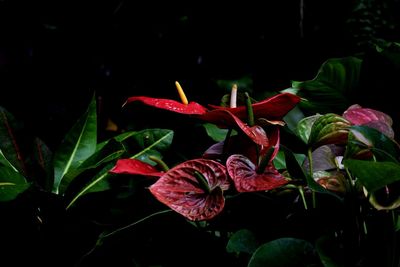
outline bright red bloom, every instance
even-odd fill
[[[141,96],[127,98],[127,103],[138,101],[146,105],[183,114],[191,115],[205,121],[213,123],[221,127],[238,127],[251,139],[256,143],[263,146],[267,146],[267,138],[255,127],[250,127],[241,120],[247,119],[246,107],[244,106],[233,108],[227,108],[209,105],[215,109],[210,111],[201,105],[195,102],[191,102],[186,105],[173,100],[153,98]],[[252,105],[254,116],[257,118],[265,118],[271,120],[281,120],[283,116],[287,114],[300,100],[298,96],[288,93],[282,93],[259,102]]]

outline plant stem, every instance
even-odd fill
[[[167,210],[164,210],[157,212],[151,214],[141,219],[130,224],[117,229],[109,233],[105,234],[101,233],[98,238],[95,245],[86,253],[84,254],[74,266],[79,266],[83,261],[83,260],[96,250],[96,248],[97,248],[103,244],[104,240],[105,239],[109,237],[127,229],[147,220],[156,216],[159,215],[169,212],[174,211],[170,209]]]
[[[161,159],[157,157],[150,155],[148,158],[156,163],[157,163],[157,164],[161,169],[162,170],[165,172],[167,172],[169,169],[168,165]]]
[[[303,205],[306,211],[307,209],[308,211],[308,206],[305,198],[304,191],[302,186],[299,186],[298,188],[303,204]]]
[[[312,149],[310,148],[308,148],[307,155],[308,153],[309,165],[309,174],[312,179],[314,179],[313,176],[313,164],[312,153]],[[312,190],[312,203],[314,210],[316,207],[316,195],[314,190]]]

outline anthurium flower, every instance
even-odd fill
[[[282,174],[280,174],[272,164],[273,163],[268,164],[262,172],[258,172],[256,165],[252,161],[246,157],[242,155],[238,154],[234,154],[228,158],[226,163],[228,172],[234,183],[235,187],[238,192],[248,192],[270,190],[284,185],[288,182]]]
[[[279,136],[279,129],[277,126],[270,136],[270,145],[267,150],[271,153],[262,152],[260,162],[255,162],[248,157],[241,154],[232,154],[227,160],[226,164],[228,173],[232,179],[238,192],[248,192],[270,190],[282,186],[288,182],[283,175],[278,172],[274,166],[272,161],[276,156],[279,150],[280,139]]]
[[[176,101],[167,99],[161,99],[139,96],[137,97],[132,97],[128,98],[127,103],[130,103],[134,101],[139,101],[146,105],[171,111],[183,114],[191,115],[205,121],[210,122],[216,124],[221,127],[237,127],[250,138],[256,143],[260,145],[266,145],[266,138],[259,130],[257,126],[250,127],[243,122],[233,114],[226,110],[215,110],[209,111],[205,108],[199,104],[192,102],[186,105]]]
[[[390,116],[380,111],[368,108],[363,108],[359,105],[356,104],[351,106],[343,113],[343,117],[349,121],[354,125],[364,125],[378,130],[390,138],[394,138],[394,132],[392,128],[393,121]]]
[[[165,173],[158,170],[153,166],[149,164],[136,159],[119,159],[116,164],[112,170],[110,170],[111,173],[120,174],[142,175],[159,177],[163,175]]]
[[[229,181],[227,177],[225,166],[215,161],[206,159],[194,159],[182,163],[176,166],[167,172],[155,183],[150,188],[151,193],[161,202],[190,220],[196,221],[203,220],[208,220],[214,217],[220,213],[224,207],[225,202],[223,192],[229,188]]]

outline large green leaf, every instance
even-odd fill
[[[372,193],[377,190],[397,181],[400,181],[400,165],[396,163],[392,162],[376,162],[360,160],[349,159],[344,161],[344,165],[348,168],[355,177],[360,180],[361,184],[366,188],[368,192]]]
[[[131,152],[128,157],[142,160],[152,164],[155,163],[148,158],[151,155],[161,156],[160,152],[162,152],[169,148],[172,142],[174,133],[172,130],[164,129],[147,129],[137,132],[131,132],[128,134],[124,134],[123,137],[115,138],[119,141],[122,142],[126,150]],[[108,184],[107,179],[114,174],[108,173],[114,166],[114,164],[108,164],[96,175],[73,197],[71,202],[66,206],[69,208],[81,197],[87,193],[103,191],[108,189]],[[137,149],[135,153],[131,153],[133,149]]]
[[[83,162],[78,168],[74,169],[67,173],[61,182],[59,187],[60,193],[64,193],[73,180],[79,176],[80,174],[89,169],[95,169],[109,162],[114,161],[122,156],[126,152],[121,143],[117,142],[113,139],[112,139],[103,146]]]
[[[30,184],[26,182],[26,179],[21,174],[17,172],[13,169],[8,167],[0,166],[0,202],[5,201],[9,201],[15,199],[19,194],[23,192],[28,188],[29,188]]]
[[[21,152],[21,148],[17,142],[16,133],[20,128],[18,124],[12,115],[8,111],[1,107],[0,108],[0,155],[0,161],[3,165],[8,166],[16,170],[26,176],[26,169],[24,163],[24,158]]]
[[[233,234],[230,238],[226,247],[227,252],[232,253],[239,253],[243,252],[245,253],[252,254],[256,250],[259,245],[254,235],[250,230],[246,229],[241,229]]]
[[[97,127],[96,102],[94,95],[88,108],[88,109],[67,134],[54,156],[54,176],[53,193],[59,193],[59,187],[62,180],[69,171],[78,168],[80,164],[94,153],[96,149],[97,137]]]
[[[262,245],[255,251],[251,258],[249,262],[248,267],[283,267],[281,266],[290,267],[298,267],[319,266],[315,264],[317,264],[319,260],[315,255],[314,247],[308,242],[304,240],[293,238],[281,238],[269,242]]]
[[[104,191],[110,189],[109,183],[107,178],[108,178],[113,175],[109,171],[113,168],[115,164],[113,162],[108,164],[103,168],[94,176],[93,177],[89,183],[88,183],[75,195],[73,197],[66,207],[68,209],[75,204],[76,201],[81,197],[89,193],[99,192]]]
[[[335,58],[327,60],[323,63],[314,79],[306,81],[292,81],[292,88],[287,89],[285,90],[297,91],[297,94],[307,100],[302,102],[298,105],[303,109],[306,109],[312,113],[321,112],[321,113],[336,112],[344,110],[352,103],[348,103],[348,97],[351,91],[359,86],[359,79],[362,60],[355,57],[347,57],[343,58]]]

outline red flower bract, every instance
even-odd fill
[[[275,169],[275,167],[271,164],[269,164],[262,173],[258,173],[255,165],[246,157],[239,154],[235,154],[230,156],[227,160],[227,170],[230,176],[234,182],[235,187],[238,192],[250,192],[257,191],[270,190],[281,186],[289,182]]]
[[[199,104],[195,102],[191,102],[186,105],[186,104],[172,100],[168,99],[164,99],[154,98],[142,96],[135,96],[127,99],[126,103],[130,103],[133,102],[138,101],[146,105],[166,110],[183,114],[193,115],[197,115],[206,113],[208,109]]]
[[[300,97],[293,94],[287,93],[282,93],[263,100],[252,105],[253,113],[256,118],[266,118],[272,120],[280,120],[292,109],[300,102]],[[242,106],[234,108],[229,108],[218,106],[212,105],[208,105],[211,107],[218,110],[226,110],[230,112],[239,118],[243,120],[247,118],[247,111],[245,106]]]
[[[161,202],[190,220],[196,221],[203,220],[209,220],[221,212],[224,206],[225,202],[223,194],[223,190],[229,189],[229,183],[226,172],[226,167],[216,161],[205,159],[195,159],[181,163],[170,170],[166,173],[154,184],[150,188],[151,193]],[[199,172],[205,179],[211,192],[206,192],[195,176],[195,172]]]
[[[142,175],[159,177],[163,175],[164,173],[157,170],[156,168],[149,164],[136,159],[119,159],[113,169],[109,172],[112,172],[110,173],[123,174]]]

